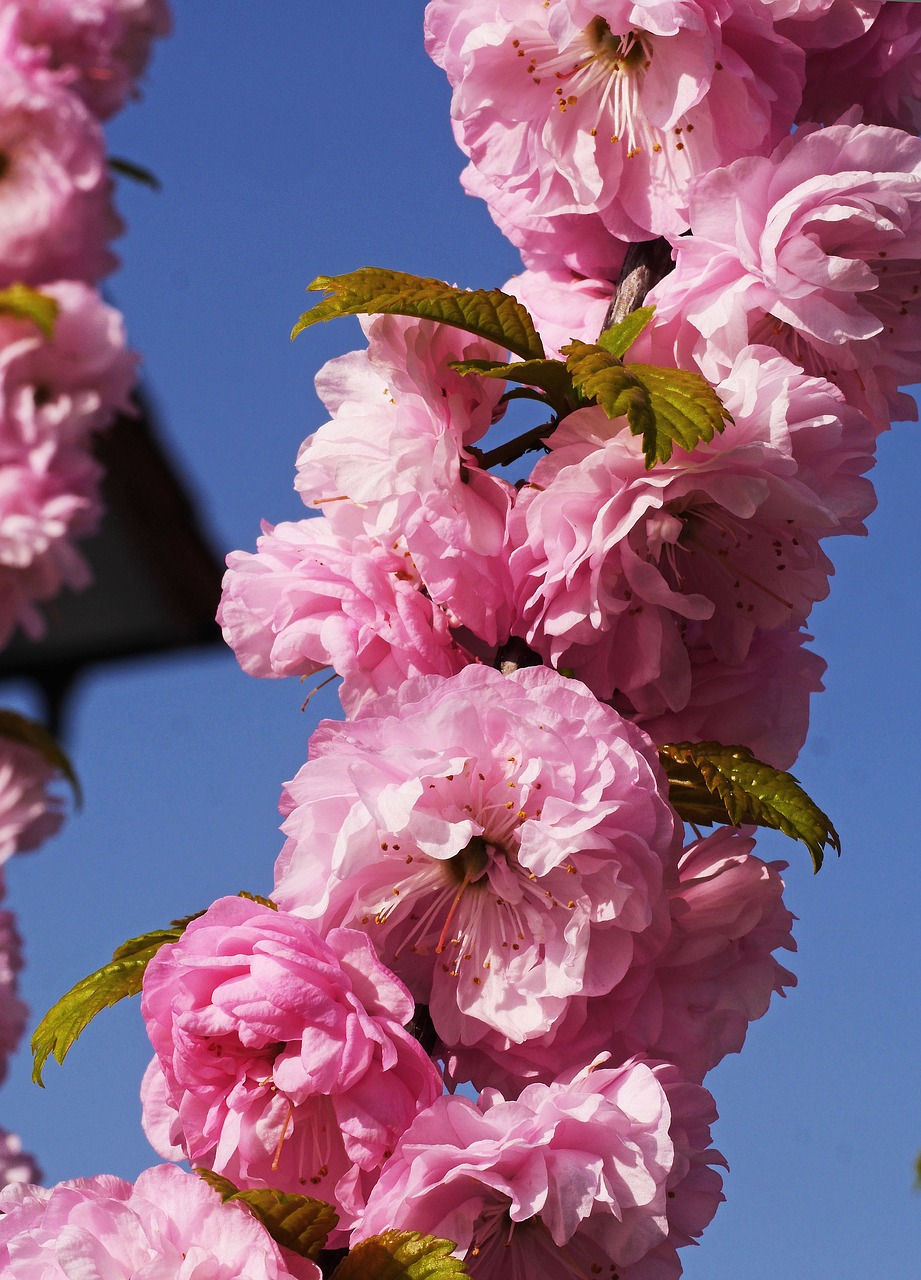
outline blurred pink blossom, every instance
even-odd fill
[[[15,1134],[0,1128],[0,1189],[13,1184],[35,1184],[41,1181],[42,1174],[33,1156],[23,1151],[21,1139]]]
[[[415,1009],[405,988],[377,960],[364,933],[334,929],[323,939],[302,919],[239,897],[222,898],[189,925],[178,942],[162,948],[146,968],[141,1008],[166,1088],[149,1071],[144,1086],[152,1101],[151,1138],[164,1131],[163,1103],[174,1111],[167,1154],[180,1147],[194,1163],[204,1164],[244,1186],[271,1186],[328,1200],[341,1212],[339,1235],[350,1226],[387,1155],[416,1114],[439,1094],[442,1082],[434,1065],[404,1027]]]
[[[0,41],[4,60],[10,60],[29,72],[41,72],[76,93],[96,116],[105,120],[124,106],[146,66],[153,38],[167,35],[171,27],[169,10],[165,0],[5,0]]]
[[[112,271],[118,263],[107,244],[122,229],[110,203],[111,182],[108,173],[104,141],[98,124],[75,95],[47,80],[38,80],[19,71],[9,62],[0,61],[0,287],[19,281],[35,284],[64,279],[95,281]]]

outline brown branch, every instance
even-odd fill
[[[670,243],[661,237],[657,239],[630,244],[628,249],[603,326],[603,331],[618,323],[634,310],[641,306],[650,290],[673,269]]]
[[[552,422],[542,424],[530,429],[514,439],[491,450],[483,452],[474,448],[470,450],[478,459],[481,468],[485,470],[494,466],[507,465],[527,453],[543,447],[543,439],[551,434],[557,424]]]

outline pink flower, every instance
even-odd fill
[[[595,406],[569,415],[549,439],[550,454],[538,463],[511,516],[511,568],[518,619],[512,629],[559,669],[570,669],[602,698],[625,697],[644,716],[681,711],[692,700],[691,652],[704,651],[731,668],[745,661],[757,632],[799,629],[814,601],[824,598],[831,566],[818,541],[835,532],[856,531],[873,504],[872,487],[858,475],[872,464],[872,432],[859,413],[851,417],[832,387],[806,379],[790,363],[770,358],[766,348],[743,350],[717,391],[736,421],[710,443],[700,443],[689,455],[677,448],[669,462],[646,469],[639,440]],[[829,458],[810,436],[814,430],[819,441],[836,440],[843,447]]]
[[[235,551],[228,556],[218,620],[244,671],[257,676],[311,675],[330,665],[344,680],[340,693],[344,708],[352,715],[368,701],[397,688],[406,678],[421,674],[450,675],[471,661],[454,640],[447,615],[431,602],[409,552],[399,540],[386,545],[361,533],[349,539],[336,532],[328,519],[313,519],[271,527],[264,524],[255,555]]]
[[[78,95],[95,115],[104,120],[122,108],[147,64],[152,38],[168,35],[171,24],[166,0],[81,0],[76,6],[73,0],[6,0],[3,39],[3,56],[29,72],[41,72]]]
[[[42,1174],[35,1160],[30,1154],[23,1151],[21,1140],[17,1135],[0,1128],[0,1189],[15,1184],[32,1184],[40,1182]]]
[[[609,994],[572,1000],[563,1021],[547,1035],[501,1053],[491,1043],[446,1049],[447,1077],[454,1083],[471,1079],[478,1087],[493,1086],[515,1093],[526,1080],[552,1081],[562,1070],[576,1070],[600,1053],[619,1063],[634,1055],[671,1062],[685,1079],[700,1081],[726,1054],[741,1051],[749,1023],[765,1015],[772,995],[796,984],[796,977],[775,959],[774,951],[797,949],[790,933],[794,919],[782,901],[784,862],[765,863],[753,853],[754,842],[748,829],[722,828],[688,845],[669,867],[666,886],[671,920],[670,932],[659,936],[657,949],[635,963],[626,981]]]
[[[860,125],[838,125],[812,132],[802,127],[769,157],[750,156],[701,177],[692,185],[690,207],[694,235],[673,241],[677,268],[654,288],[647,301],[657,306],[657,323],[665,325],[685,368],[695,358],[711,381],[727,369],[739,351],[750,342],[768,343],[805,369],[840,386],[851,403],[871,412],[878,429],[886,429],[891,415],[914,417],[913,403],[896,388],[916,378],[916,355],[921,339],[921,287],[917,282],[921,243],[921,141],[896,130]]]
[[[846,43],[830,50],[823,47],[810,52],[807,58],[807,77],[799,119],[809,121],[833,121],[856,104],[865,123],[898,128],[917,135],[921,124],[921,13],[915,4],[883,4],[871,27]]]
[[[47,339],[32,322],[0,315],[0,439],[8,435],[30,447],[46,442],[87,445],[92,434],[108,426],[115,412],[131,413],[130,393],[137,380],[138,357],[127,349],[122,313],[105,304],[97,291],[82,283],[65,281],[42,285],[40,292],[58,303],[52,339]]]
[[[807,737],[811,695],[823,691],[822,676],[827,663],[803,644],[812,637],[799,632],[780,630],[755,633],[747,657],[740,663],[729,667],[704,650],[690,650],[690,693],[687,705],[678,712],[652,708],[641,714],[626,699],[617,708],[638,723],[657,744],[691,741],[716,741],[727,744],[747,746],[758,759],[779,769],[791,769]]]
[[[522,0],[432,0],[426,11],[427,49],[445,70],[454,89],[452,111],[458,143],[496,193],[498,214],[513,224],[540,217],[598,216],[610,234],[627,241],[666,233],[681,234],[687,227],[687,190],[690,179],[741,155],[766,152],[787,133],[802,89],[802,51],[777,33],[762,6],[674,0],[551,0],[541,7]]]
[[[310,759],[286,789],[282,802],[287,842],[277,862],[275,898],[285,907],[329,927],[344,925],[368,930],[383,960],[404,979],[417,1000],[429,1004],[436,1030],[448,1045],[485,1040],[504,1046],[548,1033],[576,994],[609,991],[625,978],[645,936],[660,924],[662,862],[675,836],[675,817],[665,798],[656,754],[645,735],[594,699],[583,686],[543,668],[522,669],[507,678],[491,668],[470,666],[448,679],[420,677],[347,725],[324,721],[310,742]]]
[[[846,43],[859,38],[886,7],[882,0],[767,0],[773,16],[783,34],[807,50],[835,49]]]
[[[464,377],[450,368],[450,362],[468,359],[507,360],[507,353],[446,325],[384,315],[367,322],[369,348],[329,362],[316,378],[317,390],[334,417],[305,442],[298,460],[297,486],[307,506],[322,506],[336,531],[344,520],[346,536],[354,536],[356,505],[364,532],[386,543],[402,537],[433,601],[491,645],[501,636],[507,612],[507,572],[504,556],[506,518],[514,491],[510,485],[481,469],[471,449],[500,414],[504,382],[475,376]]]
[[[5,1079],[8,1071],[9,1059],[18,1046],[25,1028],[29,1010],[18,994],[18,975],[23,967],[22,943],[16,925],[15,917],[11,911],[0,910],[0,1081]]]
[[[48,789],[56,775],[55,769],[30,747],[7,739],[0,739],[0,866],[16,853],[32,851],[54,835],[63,822],[62,801]]]
[[[438,1095],[442,1084],[435,1067],[403,1026],[413,1016],[413,1004],[404,987],[377,960],[364,934],[335,929],[323,940],[305,921],[242,898],[223,898],[189,926],[179,941],[159,951],[146,970],[141,1008],[166,1087],[148,1075],[144,1092],[152,1094],[151,1136],[162,1131],[164,1094],[176,1117],[168,1144],[245,1186],[269,1186],[330,1200],[341,1213],[340,1232],[351,1224],[387,1155],[418,1111]]]
[[[0,435],[0,644],[5,643],[18,625],[34,640],[44,634],[45,622],[35,603],[51,599],[65,586],[76,590],[87,586],[90,572],[74,541],[95,532],[102,513],[99,489],[103,469],[83,447],[57,447],[50,440],[28,447]]]
[[[477,1105],[460,1096],[441,1096],[407,1131],[371,1196],[356,1238],[363,1238],[394,1224],[455,1240],[474,1280],[517,1280],[537,1276],[572,1278],[616,1272],[630,1280],[681,1275],[675,1248],[688,1243],[706,1227],[722,1198],[720,1175],[711,1167],[722,1159],[710,1146],[709,1124],[716,1117],[711,1098],[701,1087],[684,1083],[672,1067],[635,1062],[616,1069],[592,1067],[550,1085],[531,1085],[513,1102],[489,1090]]]
[[[177,1280],[322,1280],[317,1265],[280,1248],[242,1204],[222,1204],[219,1195],[198,1178],[171,1165],[160,1165],[141,1173],[135,1184],[107,1175],[61,1183],[50,1189],[14,1185],[0,1193],[0,1270],[8,1280],[71,1280],[78,1275],[116,1280],[167,1277]]]
[[[106,245],[122,229],[110,205],[111,182],[108,175],[104,142],[99,126],[76,96],[51,82],[28,77],[6,62],[0,63],[0,288],[18,280],[36,284],[51,280],[70,279],[94,281],[109,273],[118,263]]]
[[[502,287],[525,304],[540,334],[548,357],[561,358],[560,349],[574,339],[594,343],[601,332],[615,291],[613,280],[584,278],[561,269],[551,270],[531,269],[513,278]]]

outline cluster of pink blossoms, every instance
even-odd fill
[[[746,748],[776,770],[792,765],[825,664],[807,648],[810,609],[829,592],[831,538],[865,532],[875,440],[899,411],[918,343],[921,180],[917,57],[921,9],[873,0],[431,0],[425,17],[428,49],[452,82],[454,132],[470,163],[463,180],[520,250],[527,269],[507,287],[528,306],[550,356],[598,338],[626,263],[672,256],[647,299],[654,316],[624,359],[704,376],[728,412],[723,431],[651,465],[637,436],[589,395],[548,402],[552,421],[512,442],[489,438],[507,403],[507,384],[459,363],[508,361],[496,343],[412,313],[366,318],[367,347],[329,362],[316,381],[330,418],[300,449],[296,485],[311,515],[264,530],[255,551],[231,554],[218,621],[245,671],[263,677],[338,675],[346,720],[321,723],[281,800],[284,836],[271,900],[221,898],[148,964],[141,1004],[155,1054],[142,1085],[145,1131],[165,1160],[187,1159],[241,1185],[320,1197],[336,1207],[335,1249],[396,1227],[450,1239],[473,1279],[673,1280],[723,1198],[707,1075],[795,980],[778,955],[795,949],[779,864],[757,856],[753,828],[687,829],[672,802],[659,748],[688,741]],[[180,1172],[157,1169],[130,1188],[111,1180],[8,1195],[0,1242],[16,1280],[53,1276],[66,1228],[97,1272],[116,1277],[146,1266],[148,1201],[161,1186],[171,1248],[178,1237]],[[211,1250],[204,1189],[182,1201],[200,1249]],[[835,77],[838,57],[863,73]],[[258,1274],[284,1275],[276,1255]]]
[[[122,227],[112,205],[112,186],[101,123],[124,105],[146,65],[151,39],[168,31],[170,14],[163,0],[0,0],[0,648],[21,628],[33,640],[42,636],[45,624],[38,606],[65,588],[85,586],[90,572],[75,543],[95,530],[101,516],[101,469],[93,455],[93,441],[119,411],[128,411],[138,363],[127,347],[122,316],[104,301],[96,286],[118,263],[109,246]],[[5,727],[0,742],[0,864],[19,851],[34,849],[56,831],[61,821],[61,803],[47,789],[56,771],[35,751],[7,738]],[[0,1081],[24,1030],[28,1011],[16,992],[22,949],[12,912],[0,910]],[[35,1182],[41,1175],[16,1136],[0,1129],[0,1185]]]
[[[163,952],[144,995],[156,1054],[144,1088],[148,1130],[161,1153],[244,1172],[250,1185],[321,1181],[353,1243],[394,1225],[451,1238],[475,1280],[544,1274],[662,1280],[681,1274],[680,1248],[696,1241],[723,1197],[704,1078],[795,979],[777,957],[794,946],[779,864],[760,859],[751,828],[687,832],[670,801],[657,747],[687,741],[739,745],[778,770],[791,767],[802,745],[825,663],[807,647],[810,609],[829,593],[831,538],[865,533],[876,437],[901,413],[921,334],[921,145],[917,137],[921,9],[871,0],[594,0],[431,0],[426,13],[427,49],[452,82],[454,134],[470,161],[463,180],[521,251],[526,270],[506,287],[529,308],[549,357],[598,339],[626,263],[671,259],[645,300],[655,313],[624,360],[704,375],[730,415],[722,432],[651,466],[625,420],[584,399],[554,408],[530,470],[521,461],[537,442],[489,437],[506,404],[508,385],[458,364],[509,359],[505,350],[440,322],[389,313],[364,320],[367,347],[328,363],[316,383],[331,418],[300,449],[296,485],[311,516],[264,530],[255,552],[230,555],[219,621],[244,670],[263,677],[338,675],[346,721],[322,723],[281,802],[286,840],[275,869],[277,916],[304,922],[320,939],[365,938],[430,1024],[428,1047],[450,1089],[467,1082],[480,1096],[423,1098],[396,1140],[380,1118],[344,1175],[333,1130],[344,1074],[329,1089],[322,1121],[313,1091],[286,1065],[304,1046],[281,984],[254,1006],[248,994],[278,924],[244,952],[234,936],[207,964],[190,940]],[[195,1003],[177,992],[194,964]],[[217,1033],[228,1076],[209,1058]]]

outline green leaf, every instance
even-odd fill
[[[65,778],[72,788],[77,806],[82,805],[82,793],[80,784],[70,759],[47,729],[42,725],[10,710],[0,710],[0,737],[28,746],[36,752]]]
[[[840,855],[840,839],[829,818],[810,798],[792,775],[758,761],[747,747],[727,746],[714,742],[684,743],[661,745],[659,755],[669,780],[671,803],[682,818],[692,823],[741,825],[750,823],[778,830],[804,843],[810,851],[816,873],[822,867],[826,845]]]
[[[381,1234],[367,1239],[354,1246],[333,1272],[332,1280],[456,1280],[461,1277],[470,1277],[464,1262],[451,1256],[456,1245],[449,1241],[408,1231],[389,1230]]]
[[[652,306],[643,306],[635,309],[617,324],[602,332],[598,339],[598,345],[620,359],[650,323],[656,309]]]
[[[631,432],[642,437],[646,467],[668,461],[676,444],[689,453],[700,440],[710,441],[731,420],[713,388],[697,373],[642,364],[624,365],[618,357],[599,346],[574,340],[564,350],[576,390],[599,404],[610,419],[626,416]]]
[[[461,374],[478,374],[485,377],[504,379],[539,389],[544,392],[551,406],[561,415],[571,411],[574,392],[572,378],[563,362],[551,358],[508,363],[473,360],[451,362],[451,367]]]
[[[307,286],[309,291],[320,291],[329,295],[301,316],[291,334],[292,339],[311,324],[346,315],[371,314],[400,314],[442,322],[494,342],[527,360],[544,359],[544,349],[529,313],[517,299],[497,289],[466,291],[438,280],[380,268],[366,267],[338,276],[320,276]]]
[[[261,1223],[275,1242],[301,1256],[314,1260],[324,1246],[329,1235],[338,1224],[339,1216],[335,1209],[326,1202],[302,1195],[285,1193],[271,1188],[240,1190],[228,1179],[207,1169],[196,1167],[195,1172],[219,1194],[223,1202],[237,1201],[243,1204]]]
[[[57,300],[51,296],[43,294],[22,283],[15,283],[0,291],[0,313],[31,321],[38,327],[47,339],[53,339],[55,324],[59,308]]]
[[[80,981],[48,1011],[33,1034],[31,1045],[33,1056],[32,1080],[43,1088],[42,1070],[50,1055],[61,1065],[70,1049],[95,1016],[104,1009],[140,992],[147,965],[161,947],[177,941],[190,923],[206,913],[201,911],[172,921],[168,928],[156,930],[128,940],[117,947],[110,962]],[[244,891],[237,895],[276,909],[276,904]]]
[[[155,191],[162,190],[162,184],[155,174],[145,167],[121,157],[109,157],[108,163],[111,170],[120,176],[125,177],[141,185],[146,186]]]

